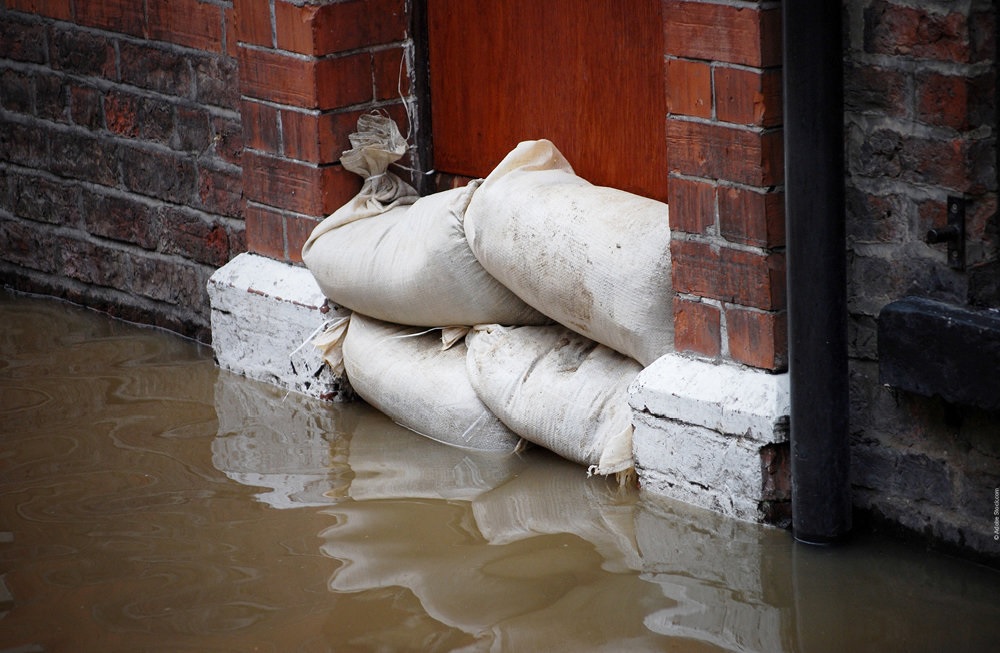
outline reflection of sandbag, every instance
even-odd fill
[[[428,437],[450,444],[480,450],[513,451],[520,439],[499,421],[479,399],[471,387],[466,369],[466,348],[464,342],[442,351],[440,336],[436,331],[422,333],[420,329],[389,324],[355,313],[352,317],[343,346],[344,362],[348,377],[357,394],[401,425]]]
[[[396,207],[385,213],[359,219],[337,212],[318,225],[303,249],[303,260],[327,297],[338,304],[381,320],[402,324],[433,327],[497,322],[507,324],[542,324],[548,322],[546,318],[528,306],[483,269],[470,249],[463,228],[464,211],[479,182],[467,186],[423,197],[411,205]]]
[[[601,568],[616,573],[641,570],[641,562],[634,531],[635,495],[602,478],[587,478],[579,472],[579,467],[565,460],[553,459],[541,464],[526,465],[508,482],[473,499],[472,506],[478,529],[491,545],[505,544],[546,534],[570,533],[593,545],[602,558]]]
[[[550,141],[521,142],[478,188],[466,212],[465,227],[470,246],[485,269],[529,304],[565,326],[648,365],[673,347],[673,326],[669,223],[667,204],[615,189],[595,186],[576,176],[567,162]]]
[[[548,448],[566,458],[586,465],[594,472],[607,475],[632,468],[631,411],[627,399],[627,387],[642,368],[634,360],[559,326],[506,328],[493,325],[476,327],[467,339],[469,378],[479,397],[507,426],[527,440]]]
[[[425,498],[469,501],[509,480],[526,466],[522,456],[480,452],[454,447],[444,447],[426,438],[414,437],[402,427],[390,422],[385,415],[362,403],[357,402],[351,406],[361,415],[357,431],[359,436],[351,438],[348,460],[353,476],[348,493],[349,498],[359,501],[390,499]]]

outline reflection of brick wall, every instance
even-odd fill
[[[241,158],[242,148],[232,9],[224,3],[183,0],[159,2],[56,0],[7,0],[0,11],[0,279],[16,287],[61,295],[136,321],[155,323],[205,340],[209,339],[206,282],[213,270],[244,249]]]
[[[247,240],[250,251],[281,260],[301,262],[300,249],[317,221],[350,199],[360,189],[360,178],[337,163],[362,112],[377,108],[387,111],[406,133],[406,113],[400,96],[409,98],[409,73],[404,60],[409,20],[403,0],[356,0],[345,2],[316,2],[304,5],[280,0],[235,0],[239,39],[240,82],[244,120]]]
[[[672,245],[676,343],[678,349],[713,357],[720,356],[767,370],[783,370],[787,359],[785,303],[783,194],[778,190],[783,180],[780,11],[777,7],[762,8],[745,3],[720,4],[688,0],[668,0],[664,3],[668,112],[666,136],[668,140],[670,220],[674,238]]]

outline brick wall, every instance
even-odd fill
[[[885,304],[911,294],[955,303],[1000,308],[998,253],[996,129],[996,3],[987,2],[849,0],[845,1],[845,120],[847,157],[848,293],[850,320],[852,468],[855,504],[910,529],[974,551],[999,551],[992,537],[993,488],[1000,487],[1000,417],[983,411],[958,407],[881,386],[878,380],[876,327],[879,312]],[[946,225],[945,204],[950,194],[968,201],[967,238],[968,267],[964,272],[949,268],[945,245],[928,245],[923,240],[929,227]]]
[[[240,39],[238,51],[245,146],[244,160],[247,242],[250,251],[280,260],[301,262],[301,246],[317,222],[353,197],[360,188],[360,178],[339,165],[340,154],[349,146],[348,135],[356,129],[359,114],[373,110],[387,111],[406,135],[409,125],[405,102],[413,103],[409,82],[412,41],[408,35],[409,19],[405,0],[311,0],[234,0]]]
[[[156,324],[205,340],[209,339],[206,281],[214,270],[244,248],[241,158],[242,150],[233,13],[230,2],[189,0],[144,3],[119,0],[3,0],[0,4],[0,277],[6,285],[68,297],[129,319]]]
[[[664,0],[668,112],[666,134],[668,140],[670,217],[672,232],[673,285],[678,294],[675,300],[675,340],[677,349],[779,372],[787,366],[787,323],[785,310],[783,180],[780,6],[773,2]]]

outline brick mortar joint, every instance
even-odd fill
[[[36,17],[38,23],[59,28],[63,31],[76,31],[86,33],[104,38],[111,42],[127,42],[133,45],[144,45],[160,50],[177,50],[182,54],[199,53],[204,55],[227,59],[233,58],[225,52],[221,51],[222,43],[220,39],[220,51],[210,51],[167,41],[129,34],[81,24],[76,22],[25,13],[23,15]],[[148,26],[144,26],[144,30],[148,30]],[[13,10],[7,10],[19,14]]]
[[[0,170],[8,170],[21,175],[45,180],[50,183],[56,183],[68,188],[79,188],[89,193],[115,199],[135,201],[151,209],[166,206],[202,220],[207,224],[216,223],[222,221],[232,226],[241,226],[245,220],[225,215],[210,213],[201,209],[185,204],[180,204],[112,186],[107,186],[83,179],[62,177],[42,169],[23,166],[9,162],[0,162]]]
[[[783,132],[783,126],[769,127],[763,127],[738,123],[725,122],[720,120],[709,118],[704,118],[682,114],[668,113],[667,120],[682,123],[689,123],[709,126],[730,128],[749,133],[764,136]]]
[[[724,249],[765,256],[776,254],[784,255],[786,247],[782,246],[770,248],[748,245],[727,240],[721,236],[679,231],[672,231],[671,237],[672,241],[692,243],[709,246],[714,254],[720,253]]]
[[[179,107],[204,110],[212,117],[231,119],[241,118],[239,111],[218,105],[203,103],[186,96],[172,95],[122,82],[112,80],[102,77],[84,75],[52,68],[48,65],[8,60],[0,60],[0,71],[7,69],[19,72],[58,77],[65,81],[71,81],[83,87],[90,88],[106,93],[110,91],[122,91],[146,99],[159,100]],[[64,125],[64,123],[52,123],[58,125]],[[1,108],[0,112],[9,111]]]
[[[976,78],[989,73],[993,70],[995,62],[989,59],[972,63],[946,61],[872,53],[868,53],[858,50],[849,50],[844,53],[844,67],[877,68],[888,71],[912,74],[933,73],[949,76]]]
[[[752,73],[764,74],[773,73],[779,73],[782,69],[782,65],[762,66],[755,66],[733,62],[720,61],[712,59],[705,59],[667,53],[663,56],[666,62],[677,61],[688,63],[704,64],[711,68],[713,71],[718,69],[735,70]]]
[[[366,45],[356,48],[329,53],[319,54],[307,54],[284,49],[240,41],[236,42],[239,48],[248,52],[252,52],[282,56],[302,61],[330,61],[344,59],[361,54],[371,54],[396,49],[404,49],[412,44],[412,38],[407,37],[402,40]]]
[[[844,111],[844,118],[845,130],[851,126],[856,126],[866,133],[873,133],[879,131],[890,131],[898,134],[905,138],[918,138],[928,140],[939,140],[943,141],[959,139],[969,141],[983,141],[995,138],[996,134],[991,124],[985,124],[963,132],[952,128],[925,124],[911,119],[890,117],[883,114],[871,114],[862,112]]]

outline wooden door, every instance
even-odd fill
[[[554,142],[582,178],[665,201],[667,184],[666,111],[661,0],[427,0],[429,67],[434,166],[439,172],[484,177],[520,140],[546,138]]]

